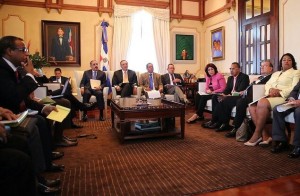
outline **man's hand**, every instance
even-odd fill
[[[288,103],[295,107],[299,107],[300,105],[300,100],[291,100],[293,101],[288,101]]]
[[[209,88],[206,92],[207,94],[211,94],[212,92]]]
[[[175,78],[173,81],[173,83],[181,83],[181,79]]]
[[[53,111],[59,112],[58,111],[56,107],[51,105],[48,105],[44,107],[42,111],[43,114],[47,116]]]
[[[84,88],[80,88],[80,92],[82,96],[84,93]]]
[[[222,102],[228,95],[222,94],[217,97],[218,102]]]
[[[99,87],[95,87],[94,90],[98,91],[102,89],[102,87],[100,85]]]
[[[26,73],[31,73],[33,75],[37,74],[35,73],[33,64],[28,55],[27,59],[27,63],[23,63],[22,61],[22,64],[23,68],[28,72]]]
[[[115,86],[116,91],[120,91],[121,89],[121,87],[119,86]]]
[[[17,119],[17,115],[16,115],[10,110],[0,107],[0,113],[3,119],[12,120],[13,120]]]

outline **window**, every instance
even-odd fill
[[[129,65],[130,69],[141,72],[146,72],[146,63],[152,63],[154,67],[154,71],[158,73],[158,66],[156,53],[154,41],[152,15],[146,11],[142,10],[137,12],[132,15],[132,31],[131,40],[129,44],[129,47],[126,60],[127,58]]]

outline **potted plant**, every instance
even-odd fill
[[[41,74],[42,74],[42,68],[46,66],[47,67],[51,66],[50,65],[49,61],[48,63],[45,57],[41,56],[40,56],[39,52],[35,52],[32,56],[32,53],[29,57],[32,62],[32,63],[34,67],[37,71],[38,72]]]

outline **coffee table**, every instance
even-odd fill
[[[146,103],[137,104],[137,98],[119,98],[121,99],[111,100],[111,110],[112,128],[118,133],[119,139],[121,143],[128,139],[147,138],[151,137],[172,136],[179,135],[183,140],[185,129],[185,105],[183,104],[170,101],[162,99],[148,99]],[[155,128],[151,129],[138,129],[136,126],[142,122],[146,123],[153,121],[157,121]],[[176,128],[175,124],[175,120],[176,116],[180,118],[180,128]]]

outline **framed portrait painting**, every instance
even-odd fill
[[[196,40],[196,34],[190,33],[178,33],[174,32],[173,35],[173,62],[176,63],[187,64],[191,64],[196,63],[196,44],[195,46]]]
[[[212,59],[215,60],[223,60],[225,57],[225,41],[224,43],[225,32],[224,27],[221,27],[211,31],[211,45]]]
[[[63,66],[67,66],[74,67],[80,66],[81,62],[80,61],[80,23],[76,22],[51,21],[42,20],[42,54],[46,57],[48,62],[52,64]]]

